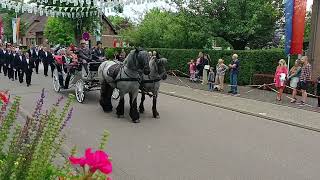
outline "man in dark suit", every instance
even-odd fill
[[[7,51],[6,63],[7,73],[9,79],[14,81],[13,77],[14,75],[13,67],[14,63],[13,58],[13,53],[11,48],[8,48]]]
[[[35,62],[29,57],[29,53],[27,53],[26,52],[25,57],[22,63],[22,68],[26,76],[26,81],[28,88],[31,84],[31,82],[33,69],[35,66]]]
[[[16,61],[16,65],[19,79],[20,84],[21,83],[23,83],[24,79],[23,81],[24,73],[23,65],[25,58],[25,57],[21,51],[19,51]]]
[[[41,52],[41,58],[44,68],[44,74],[47,78],[48,74],[48,70],[50,64],[51,65],[53,58],[52,54],[48,51],[48,48],[44,47],[42,51]]]
[[[53,77],[53,75],[55,68],[55,61],[53,53],[53,50],[49,48],[46,50],[48,50],[47,53],[48,51],[49,63],[51,71],[51,77]]]
[[[36,47],[32,58],[30,58],[34,61],[35,65],[36,74],[40,73],[39,72],[39,65],[41,61],[41,57],[40,53],[41,55],[39,47]]]
[[[4,48],[3,51],[2,62],[3,68],[4,76],[7,76],[7,64],[8,52],[7,48]]]
[[[96,61],[100,61],[104,60],[105,56],[105,53],[103,47],[102,49],[102,44],[99,40],[97,43],[97,47],[92,50],[93,51],[92,54],[92,59]]]
[[[18,58],[19,54],[18,53],[19,49],[17,48],[15,49],[13,49],[13,55],[12,62],[13,60],[12,67],[13,73],[12,77],[14,80],[18,80],[18,69],[17,71],[18,67]]]

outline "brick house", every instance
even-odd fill
[[[45,16],[39,16],[31,14],[24,14],[20,17],[22,21],[27,23],[27,29],[25,33],[25,35],[20,38],[20,43],[24,46],[30,46],[31,44],[40,45],[47,45],[47,40],[44,35],[44,31],[46,23],[48,18]],[[102,23],[103,29],[101,33],[101,41],[103,45],[103,47],[113,47],[115,41],[120,42],[120,37],[118,36],[116,31],[114,27],[107,17],[103,15],[102,19]],[[91,45],[95,45],[96,43],[96,38],[95,36],[91,36],[90,41]]]

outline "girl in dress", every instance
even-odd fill
[[[189,64],[189,69],[190,77],[190,81],[194,81],[195,83],[196,79],[196,65],[195,60],[191,60],[188,64]]]
[[[276,70],[274,78],[275,86],[278,90],[277,98],[276,99],[281,102],[282,98],[283,91],[285,87],[285,83],[288,73],[288,69],[286,63],[284,59],[281,59],[279,62],[279,64]]]

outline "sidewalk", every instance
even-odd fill
[[[320,111],[316,112],[279,105],[267,102],[263,102],[251,99],[239,97],[235,97],[223,94],[212,92],[205,91],[181,86],[167,83],[162,83],[161,85],[160,92],[164,94],[173,96],[209,105],[245,114],[262,118],[269,120],[278,122],[311,130],[315,131],[320,132],[320,119],[319,113]],[[262,93],[264,91],[256,90]]]
[[[239,93],[241,98],[250,99],[265,102],[271,103],[283,106],[286,106],[294,108],[307,110],[309,111],[320,112],[319,108],[317,106],[317,99],[308,97],[307,102],[308,105],[302,107],[296,104],[294,104],[290,103],[291,99],[287,98],[292,96],[289,94],[284,94],[281,102],[276,101],[276,93],[272,91],[262,90],[256,88],[252,88],[247,86],[238,86]],[[200,82],[196,83],[190,82],[188,78],[171,76],[168,76],[168,79],[163,82],[167,83],[186,87],[190,87],[194,89],[196,89],[203,90],[208,92],[208,86],[206,85],[202,85]],[[230,88],[228,85],[225,85],[225,89],[224,93],[218,92],[215,93],[220,94],[228,95],[227,92]],[[302,97],[298,96],[298,100]]]

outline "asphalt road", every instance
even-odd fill
[[[99,92],[89,92],[84,104],[74,104],[75,109],[71,123],[68,127],[68,137],[66,144],[69,148],[76,144],[81,153],[88,147],[97,147],[100,136],[105,128],[112,133],[106,151],[112,155],[114,166],[113,179],[118,180],[134,179],[139,180],[217,180],[308,180],[318,180],[320,176],[319,156],[320,148],[319,140],[320,134],[299,128],[293,127],[238,113],[164,95],[160,95],[158,108],[161,118],[153,120],[151,110],[151,102],[148,97],[146,103],[146,113],[142,115],[140,124],[134,124],[130,122],[128,114],[128,103],[126,103],[126,117],[121,119],[116,118],[115,112],[108,114],[104,113],[98,104]],[[34,75],[32,86],[27,88],[25,84],[20,85],[17,81],[11,82],[0,73],[0,89],[9,89],[13,95],[23,96],[22,105],[26,110],[32,110],[36,100],[42,88],[46,89],[47,98],[46,102],[47,106],[54,103],[56,98],[62,95],[66,96],[71,91],[56,93],[53,90],[50,76],[45,78],[42,74]]]

